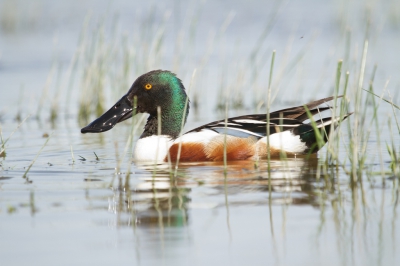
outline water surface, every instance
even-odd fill
[[[347,124],[342,128],[339,157],[344,167],[323,167],[326,156],[326,148],[317,157],[272,160],[268,172],[268,162],[239,161],[229,163],[226,172],[222,163],[181,163],[175,178],[169,165],[145,166],[130,162],[130,152],[123,156],[130,127],[129,121],[103,134],[79,134],[83,122],[78,122],[79,103],[86,86],[84,70],[90,68],[84,58],[91,54],[91,43],[101,27],[105,28],[104,49],[113,55],[104,59],[106,72],[93,79],[105,81],[98,91],[104,93],[106,108],[122,96],[136,76],[151,69],[172,69],[189,86],[193,70],[198,69],[191,92],[192,107],[187,129],[224,117],[224,110],[215,108],[226,95],[232,98],[228,115],[242,114],[265,111],[265,106],[256,104],[266,96],[272,50],[277,51],[272,88],[275,98],[271,109],[284,108],[333,94],[337,60],[344,59],[342,83],[346,71],[350,72],[350,84],[357,84],[369,10],[371,23],[364,87],[367,88],[376,63],[375,90],[379,95],[384,92],[398,104],[399,55],[395,53],[399,44],[399,7],[395,0],[382,3],[355,1],[349,4],[339,1],[324,5],[317,1],[273,3],[232,1],[228,7],[223,1],[201,2],[168,1],[162,4],[125,1],[70,1],[64,3],[44,0],[28,5],[23,1],[2,1],[0,14],[16,14],[2,22],[0,44],[0,122],[3,139],[7,139],[25,117],[29,117],[12,135],[0,160],[0,265],[111,265],[266,265],[398,265],[399,218],[398,213],[399,177],[392,174],[386,144],[400,143],[391,106],[382,102],[379,110],[379,136],[373,122],[364,129],[372,131],[366,145],[367,163],[360,182],[352,183],[349,175],[350,163]],[[129,71],[124,77],[122,55],[115,51],[130,51]],[[161,32],[165,32],[160,53],[153,57],[154,41]],[[49,141],[24,179],[23,175],[45,142],[49,135]],[[76,67],[71,67],[72,59],[79,46],[83,51]],[[56,106],[58,116],[51,121],[51,107]],[[255,59],[249,59],[260,46]],[[368,108],[368,120],[374,115]],[[389,117],[392,124],[392,134],[388,125]],[[124,49],[124,35],[129,49]],[[243,98],[239,106],[232,104]]]

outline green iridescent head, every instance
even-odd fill
[[[189,103],[188,101],[185,113],[185,106],[187,99],[185,89],[180,79],[174,74],[168,71],[156,70],[147,73],[137,78],[126,95],[121,98],[113,107],[100,117],[81,130],[82,133],[97,133],[106,131],[114,127],[116,124],[125,120],[132,116],[135,98],[136,98],[136,109],[135,113],[146,113],[150,114],[144,131],[141,137],[145,137],[158,134],[157,108],[160,107],[161,111],[161,134],[170,136],[176,138],[181,130],[182,120],[186,121],[187,116],[189,112]]]
[[[137,97],[137,111],[141,113],[148,113],[151,115],[157,116],[157,107],[160,106],[162,112],[169,111],[174,111],[178,112],[178,110],[182,111],[184,108],[187,95],[180,79],[176,77],[176,75],[168,71],[155,70],[138,77],[131,87],[128,93],[128,98],[132,103],[135,96]]]
[[[157,107],[161,107],[161,134],[177,137],[180,131],[183,118],[185,124],[189,109],[189,103],[188,101],[185,116],[183,116],[187,97],[184,87],[180,79],[175,76],[172,72],[160,70],[156,70],[147,73],[139,77],[133,84],[128,93],[128,98],[132,103],[135,96],[137,97],[137,113],[149,113],[150,115],[142,137],[158,134],[152,119],[157,119]]]

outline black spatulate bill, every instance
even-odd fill
[[[99,133],[107,131],[113,128],[116,124],[125,120],[132,117],[133,108],[131,103],[128,99],[126,94],[113,106],[106,112],[101,116],[95,120],[85,127],[81,129],[81,133]]]

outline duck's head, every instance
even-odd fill
[[[157,121],[157,108],[161,106],[162,134],[167,134],[175,137],[179,132],[182,119],[186,119],[189,108],[187,105],[185,116],[184,113],[187,96],[183,85],[180,79],[175,76],[172,72],[160,70],[156,70],[147,73],[137,78],[126,95],[125,95],[106,112],[87,126],[81,129],[81,133],[100,133],[112,129],[116,124],[125,120],[131,117],[133,113],[146,113],[150,114],[145,130],[146,135],[150,135],[154,134],[152,120]],[[136,98],[136,110],[134,110],[135,100]]]

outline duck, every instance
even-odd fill
[[[233,117],[212,122],[193,129],[183,134],[181,132],[189,113],[190,102],[182,81],[172,72],[165,70],[153,70],[138,77],[133,83],[128,92],[107,111],[85,127],[81,128],[81,133],[100,133],[112,129],[116,124],[124,121],[139,113],[145,113],[149,115],[143,131],[136,143],[133,153],[133,160],[140,162],[166,162],[177,161],[184,162],[250,160],[257,160],[283,156],[292,157],[310,154],[316,154],[323,145],[318,143],[318,129],[323,139],[323,144],[327,142],[330,131],[351,114],[351,112],[341,117],[310,118],[332,107],[321,105],[336,98],[333,96],[313,101],[304,105],[283,109],[269,113],[245,115]]]

